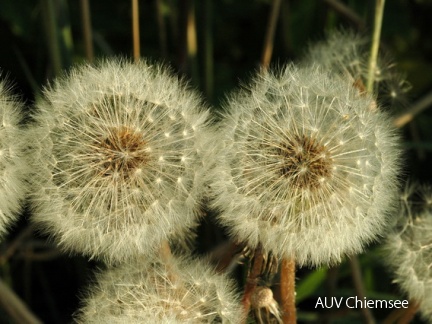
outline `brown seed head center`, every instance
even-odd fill
[[[332,169],[333,161],[326,147],[322,144],[318,142],[313,138],[306,136],[296,136],[279,145],[278,151],[283,160],[279,171],[281,175],[289,179],[295,187],[302,189],[309,188],[307,189],[313,190],[319,188],[332,173]]]
[[[100,164],[102,168],[102,173],[107,176],[115,174],[126,177],[139,168],[148,161],[148,156],[145,150],[146,148],[146,143],[143,138],[141,133],[124,126],[119,127],[114,127],[109,130],[108,136],[97,143],[97,152],[100,156]]]

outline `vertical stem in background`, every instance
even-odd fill
[[[373,89],[374,82],[376,70],[378,53],[380,40],[381,31],[383,16],[385,0],[376,0],[375,5],[374,26],[372,42],[368,67],[367,92],[372,93]]]
[[[281,2],[281,0],[273,0],[272,8],[270,12],[264,44],[263,49],[261,61],[262,67],[265,69],[267,69],[270,63],[273,51],[274,39],[277,21],[278,20]]]
[[[91,20],[90,11],[89,0],[81,0],[80,3],[81,7],[82,25],[84,40],[84,44],[86,57],[89,62],[93,62],[94,56],[92,37],[92,33]]]
[[[281,264],[280,285],[281,297],[281,301],[282,317],[283,323],[296,323],[296,317],[295,294],[295,259],[283,259]]]
[[[197,56],[197,35],[196,26],[195,11],[194,0],[188,1],[187,14],[186,36],[187,46],[187,52],[188,60],[191,71],[191,76],[192,80],[195,85],[199,85],[198,63]]]
[[[135,62],[139,61],[140,57],[140,44],[139,23],[139,9],[138,0],[132,0],[132,22],[133,42],[133,55]]]
[[[18,323],[29,324],[40,324],[43,322],[37,317],[36,317],[21,299],[0,279],[0,304],[3,310],[13,319]]]
[[[164,18],[164,14],[163,9],[164,5],[163,0],[156,0],[156,8],[157,20],[159,32],[159,43],[162,56],[162,57],[166,59],[168,54],[167,47],[167,33],[166,26]]]
[[[205,0],[204,5],[203,19],[204,25],[204,54],[205,58],[204,65],[205,76],[204,83],[204,90],[208,100],[212,101],[213,96],[214,78],[214,69],[213,52],[213,48],[212,13],[212,0]]]
[[[263,264],[264,258],[263,252],[261,247],[257,247],[254,253],[254,256],[248,271],[242,302],[244,310],[245,316],[244,322],[247,323],[247,317],[249,313],[251,303],[250,299],[257,285],[259,276],[260,276]]]
[[[350,263],[354,285],[358,299],[359,299],[363,300],[366,296],[365,289],[363,285],[363,281],[361,272],[360,265],[358,258],[356,255],[355,255],[350,258]],[[362,308],[361,310],[367,324],[372,324],[376,323],[372,313],[369,308]]]
[[[58,28],[56,16],[56,11],[54,5],[53,0],[42,0],[43,8],[43,17],[46,24],[47,33],[48,37],[47,41],[51,60],[53,71],[53,75],[55,76],[60,74],[62,67],[61,51],[60,49]]]

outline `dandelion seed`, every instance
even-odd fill
[[[274,316],[278,323],[283,323],[280,313],[279,306],[276,300],[274,299],[272,290],[270,288],[263,286],[259,286],[255,288],[255,289],[251,297],[251,307],[254,311],[258,320],[258,324],[266,323],[270,323],[270,313]],[[266,321],[263,321],[263,311],[266,315]]]
[[[90,292],[77,316],[77,323],[142,323],[151,319],[153,323],[240,323],[243,316],[243,310],[234,289],[233,283],[225,276],[215,273],[207,263],[201,260],[179,259],[174,258],[166,263],[159,261],[139,258],[131,262],[99,274],[97,284]]]
[[[104,62],[94,67],[88,65],[74,69],[68,77],[56,81],[53,86],[45,91],[45,100],[38,105],[40,112],[36,117],[46,141],[52,142],[52,147],[47,146],[39,164],[45,165],[51,179],[39,178],[37,192],[34,197],[35,210],[33,219],[47,232],[55,236],[64,249],[103,259],[109,262],[122,261],[138,253],[151,252],[161,241],[175,237],[182,241],[186,240],[192,227],[196,226],[198,206],[201,195],[200,173],[203,165],[199,154],[201,142],[206,136],[205,131],[208,113],[201,108],[201,99],[162,68],[142,62],[135,64],[117,60]],[[188,156],[188,163],[181,162],[184,156]],[[189,136],[183,136],[186,129]]]
[[[364,245],[377,237],[386,223],[386,215],[394,207],[399,156],[398,139],[386,114],[367,109],[373,99],[365,95],[360,96],[351,84],[322,71],[318,68],[299,68],[288,66],[278,75],[268,72],[255,78],[250,90],[243,90],[231,97],[228,103],[229,108],[220,133],[220,141],[226,144],[220,152],[222,163],[211,176],[215,207],[221,210],[219,218],[221,224],[227,227],[234,237],[255,247],[260,243],[267,251],[286,258],[294,257],[299,265],[315,265],[337,263],[344,255],[361,252]]]

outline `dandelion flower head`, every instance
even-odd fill
[[[306,65],[314,64],[319,65],[325,70],[330,71],[336,75],[350,81],[360,92],[365,93],[368,76],[370,51],[371,44],[369,39],[352,31],[338,30],[340,31],[332,31],[324,41],[318,42],[310,46],[302,63]],[[374,76],[375,88],[373,94],[379,102],[382,107],[387,108],[391,107],[393,111],[401,108],[405,106],[407,101],[406,94],[411,88],[401,73],[398,72],[397,68],[392,59],[388,54],[380,52],[377,60],[377,64]]]
[[[63,248],[108,261],[121,261],[140,253],[150,251],[162,241],[173,237],[187,239],[187,234],[197,221],[198,205],[201,193],[199,175],[203,166],[200,154],[208,113],[202,106],[200,98],[161,66],[154,66],[142,61],[136,64],[118,60],[109,60],[95,66],[87,65],[75,68],[69,75],[54,82],[45,92],[45,100],[38,105],[40,112],[36,117],[40,125],[40,132],[46,134],[43,145],[46,149],[40,164],[45,165],[50,178],[40,177],[35,197],[36,206],[33,219],[48,233],[54,235]]]
[[[432,321],[432,207],[432,188],[428,186],[424,186],[416,184],[409,184],[401,196],[401,208],[399,214],[398,222],[392,232],[387,238],[385,246],[385,259],[392,270],[394,274],[395,281],[408,296],[411,301],[419,304],[419,308],[421,313],[426,320]]]
[[[4,235],[7,229],[16,219],[26,192],[25,178],[29,173],[29,169],[27,157],[28,150],[27,147],[27,138],[24,131],[20,125],[22,118],[22,104],[11,94],[6,81],[0,81],[0,236]]]
[[[99,274],[96,286],[89,292],[89,296],[84,300],[84,305],[77,315],[78,323],[140,323],[151,319],[153,323],[240,323],[243,316],[243,310],[238,297],[234,290],[233,282],[223,275],[215,273],[213,269],[205,261],[196,259],[174,258],[168,261],[161,261],[138,258],[132,262],[108,270]]]
[[[399,158],[398,139],[386,114],[368,109],[373,99],[365,95],[360,95],[358,90],[350,84],[315,67],[301,69],[288,64],[280,73],[263,72],[255,78],[249,90],[241,90],[229,99],[219,141],[224,142],[225,163],[215,172],[212,187],[215,199],[214,206],[221,210],[220,223],[228,228],[233,237],[254,247],[261,244],[266,250],[288,258],[294,257],[299,265],[318,265],[339,262],[343,255],[360,252],[366,243],[376,238],[386,223],[386,216],[394,201]]]

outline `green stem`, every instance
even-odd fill
[[[384,10],[385,0],[376,0],[374,26],[373,34],[372,43],[369,62],[368,67],[367,92],[372,94],[374,83],[377,64],[377,60],[380,40],[382,25],[383,16]]]

